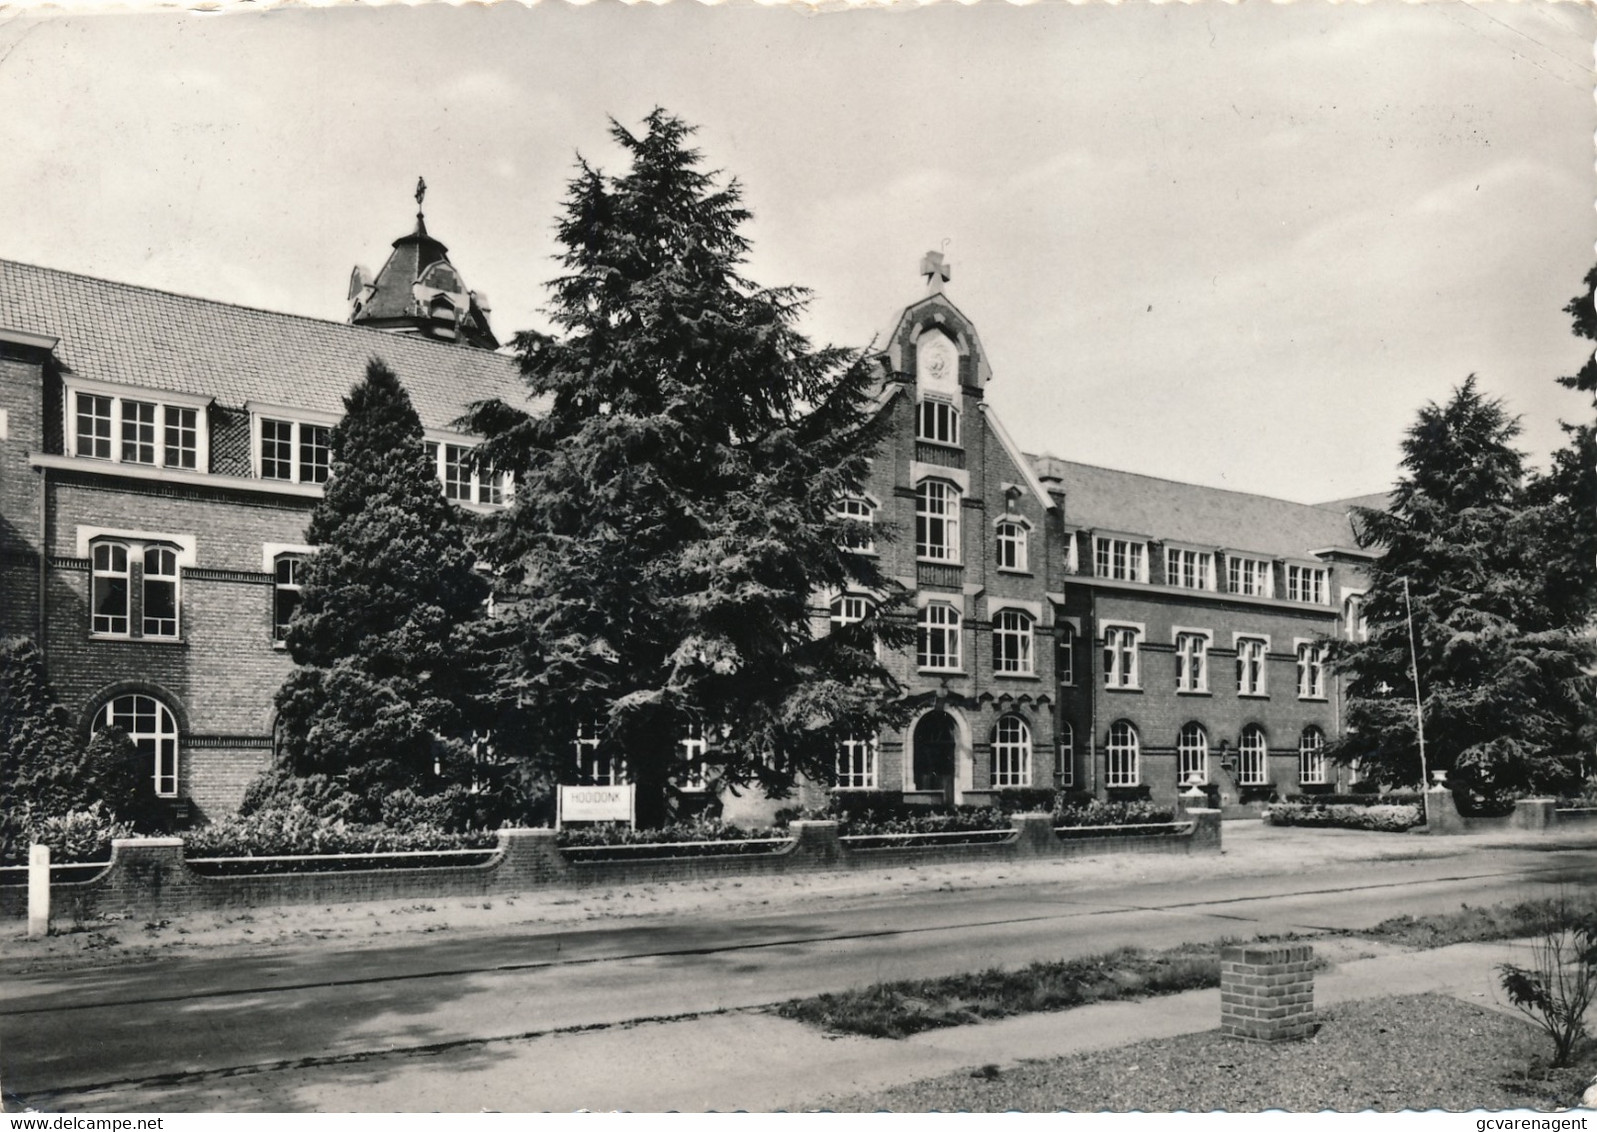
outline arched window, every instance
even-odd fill
[[[839,744],[836,758],[835,779],[837,789],[877,789],[877,777],[876,740],[874,736],[866,738],[851,736]]]
[[[1110,729],[1106,746],[1106,768],[1105,785],[1109,787],[1132,787],[1140,784],[1140,741],[1135,727],[1125,720],[1114,722]]]
[[[177,725],[171,711],[152,695],[130,694],[117,697],[103,707],[96,718],[94,731],[117,726],[127,732],[152,772],[155,794],[160,797],[177,797],[179,781],[179,750]]]
[[[1328,770],[1324,749],[1324,737],[1320,729],[1314,726],[1308,726],[1301,734],[1299,744],[1299,779],[1302,784],[1326,784],[1329,780]]]
[[[834,516],[843,521],[843,536],[841,544],[845,549],[868,553],[874,551],[874,509],[869,501],[856,497],[848,497],[839,501],[834,510]]]
[[[995,613],[992,621],[993,663],[994,672],[1029,675],[1034,672],[1033,651],[1033,619],[1025,612],[1013,609],[1002,609]]]
[[[175,640],[179,634],[179,597],[180,571],[176,547],[163,543],[120,540],[98,540],[91,545],[91,634]]]
[[[830,624],[833,629],[864,621],[871,612],[872,604],[869,598],[855,595],[842,595],[833,601],[830,608]]]
[[[997,565],[1000,569],[1019,571],[1028,571],[1028,550],[1029,532],[1022,523],[1006,520],[998,523],[996,527],[996,543]]]
[[[92,632],[100,634],[125,635],[129,634],[131,579],[128,549],[123,543],[99,542],[94,545],[92,553]]]
[[[1181,730],[1178,737],[1178,744],[1180,785],[1186,785],[1196,777],[1197,781],[1206,783],[1208,779],[1208,739],[1204,728],[1196,722],[1189,722]]]
[[[993,737],[992,787],[997,788],[1027,787],[1031,784],[1032,738],[1029,726],[1019,716],[1007,715],[997,721]]]
[[[1074,734],[1072,725],[1067,721],[1060,721],[1058,725],[1058,734],[1057,745],[1058,759],[1057,772],[1060,786],[1068,787],[1074,784]]]
[[[918,404],[917,419],[917,439],[955,446],[960,444],[959,430],[960,426],[958,409],[952,404],[941,400],[924,399]]]
[[[289,624],[300,603],[306,564],[306,559],[301,555],[283,554],[275,558],[274,613],[274,640],[280,642],[286,639]]]
[[[959,522],[960,492],[954,485],[940,480],[925,480],[916,488],[916,555],[921,558],[947,562],[960,562]]]
[[[1243,730],[1239,744],[1239,763],[1238,784],[1243,785],[1267,785],[1269,781],[1266,736],[1261,726],[1252,723]]]
[[[920,668],[950,671],[961,669],[961,614],[951,606],[941,603],[931,603],[921,609],[918,619],[917,648],[917,663]]]

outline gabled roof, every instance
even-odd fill
[[[1379,492],[1366,495],[1324,502],[1316,505],[1322,508],[1345,513],[1355,508],[1365,508],[1375,510],[1384,510],[1391,504],[1391,492]]]
[[[1257,552],[1280,558],[1309,558],[1316,549],[1357,546],[1345,512],[1258,495],[1179,482],[1042,456],[1031,456],[1033,467],[1042,479],[1058,477],[1065,491],[1065,520],[1069,526],[1147,535],[1154,539]]]
[[[60,338],[54,353],[69,376],[213,398],[224,406],[239,407],[253,401],[342,415],[344,395],[361,379],[370,358],[381,358],[400,376],[427,428],[448,429],[472,401],[494,398],[525,408],[530,399],[512,358],[484,350],[186,296],[0,259],[0,328]]]

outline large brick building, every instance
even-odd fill
[[[272,754],[272,696],[290,667],[280,639],[296,600],[307,516],[329,473],[328,430],[370,357],[384,358],[411,391],[447,496],[470,510],[503,507],[507,485],[474,474],[467,456],[473,441],[450,426],[469,402],[490,397],[524,403],[526,392],[488,325],[486,300],[470,291],[419,217],[378,273],[355,270],[348,324],[277,314],[0,260],[0,634],[33,636],[43,644],[52,681],[85,732],[111,722],[128,728],[148,757],[158,793],[200,816],[228,811]],[[1362,561],[1344,511],[1161,481],[1019,452],[984,398],[993,374],[976,329],[942,291],[947,272],[935,254],[924,262],[928,293],[901,311],[883,340],[881,408],[894,422],[861,496],[839,504],[859,525],[858,544],[916,596],[917,648],[886,658],[915,703],[906,728],[839,752],[838,788],[898,791],[921,801],[983,802],[1004,789],[1064,787],[1168,797],[1195,774],[1231,802],[1333,780],[1315,750],[1339,728],[1338,691],[1317,650],[1355,623]],[[816,623],[863,616],[870,594],[838,594]]]

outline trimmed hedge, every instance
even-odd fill
[[[497,831],[480,829],[454,834],[431,826],[415,825],[403,829],[347,822],[341,819],[319,818],[300,808],[260,810],[245,816],[228,816],[182,835],[187,858],[280,856],[469,849],[491,850],[497,846]]]
[[[789,838],[785,829],[760,828],[750,830],[713,820],[697,820],[651,829],[636,829],[620,824],[605,824],[575,828],[562,828],[556,836],[556,845],[562,849],[616,847],[616,851],[580,855],[586,860],[628,860],[648,858],[752,854],[770,853],[784,848],[782,844],[742,844],[743,839]],[[712,844],[682,844],[686,842],[708,842]]]
[[[1374,805],[1423,805],[1423,796],[1415,792],[1394,792],[1386,794],[1359,793],[1289,794],[1282,799],[1286,803],[1326,806],[1331,805],[1349,805],[1366,807]]]
[[[1108,826],[1158,824],[1176,821],[1173,809],[1159,807],[1148,801],[1104,801],[1093,799],[1066,805],[1054,813],[1055,826]]]
[[[1327,805],[1292,803],[1275,803],[1264,810],[1264,820],[1270,825],[1357,829],[1384,832],[1404,832],[1423,823],[1423,809],[1416,805]]]

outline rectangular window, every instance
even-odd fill
[[[1056,665],[1059,683],[1063,685],[1073,685],[1075,681],[1075,659],[1076,633],[1070,625],[1061,626],[1058,637]]]
[[[1321,644],[1303,643],[1298,646],[1297,653],[1298,691],[1299,698],[1310,699],[1321,699],[1325,697],[1325,649]]]
[[[1227,579],[1229,592],[1250,596],[1273,597],[1273,573],[1270,562],[1265,560],[1227,556]]]
[[[145,549],[143,563],[142,608],[142,632],[145,637],[161,637],[174,638],[178,636],[178,609],[177,596],[178,574],[175,552],[169,547],[152,546]]]
[[[1166,584],[1186,589],[1213,590],[1213,566],[1211,553],[1177,548],[1166,548]]]
[[[1325,604],[1327,589],[1327,571],[1322,568],[1287,565],[1287,595],[1289,600],[1317,604]]]
[[[293,422],[263,418],[260,422],[261,478],[275,480],[294,481],[293,461]]]
[[[959,413],[953,405],[942,401],[926,399],[920,402],[918,408],[918,438],[944,444],[959,445]]]
[[[850,737],[839,745],[836,763],[836,786],[840,789],[877,789],[876,743],[874,738],[860,739]]]
[[[916,552],[918,557],[937,561],[960,562],[959,525],[960,493],[956,487],[938,480],[928,480],[918,486],[916,496]]]
[[[274,640],[280,642],[286,640],[289,624],[301,601],[305,567],[305,559],[292,555],[281,555],[275,561],[274,626]]]
[[[445,495],[447,499],[470,501],[472,497],[471,478],[471,469],[469,463],[470,448],[457,445],[444,445],[444,472],[443,479]]]
[[[102,539],[91,544],[91,596],[90,633],[99,636],[129,637],[133,639],[178,639],[180,627],[180,572],[177,547],[163,543]]]
[[[326,426],[301,423],[299,427],[299,480],[304,483],[323,484],[329,479],[331,466],[330,428]]]
[[[1146,543],[1108,537],[1096,537],[1095,542],[1095,574],[1101,577],[1138,582],[1146,582],[1145,556]]]
[[[152,403],[127,400],[123,400],[121,421],[122,429],[121,462],[154,465],[156,461],[156,405]]]
[[[1207,691],[1207,655],[1208,637],[1203,633],[1180,633],[1176,641],[1177,675],[1177,690],[1187,692]]]
[[[1237,687],[1240,695],[1265,695],[1265,659],[1266,641],[1254,638],[1238,638],[1237,643]]]
[[[1130,688],[1138,686],[1138,629],[1127,627],[1113,627],[1104,629],[1104,664],[1105,686],[1113,688]]]
[[[124,635],[129,633],[130,618],[129,601],[131,589],[131,575],[127,547],[118,543],[99,543],[94,546],[92,554],[92,632],[99,634]]]
[[[112,397],[79,393],[76,396],[76,453],[81,456],[110,460],[112,456]]]
[[[163,407],[164,421],[164,463],[166,467],[189,470],[197,469],[198,437],[197,410],[168,405]]]
[[[958,671],[961,666],[961,617],[958,611],[947,605],[931,604],[921,610],[918,625],[917,662],[919,668],[949,671]]]
[[[1024,571],[1028,569],[1028,531],[1021,523],[1005,521],[998,524],[996,531],[997,553],[997,564],[999,568],[1017,571]]]
[[[994,671],[1000,673],[1028,675],[1033,673],[1032,620],[1026,613],[1011,609],[998,611],[992,621]]]
[[[861,498],[845,498],[839,502],[833,516],[843,522],[842,546],[846,549],[869,553],[874,551],[874,537],[873,532],[874,510],[869,501]]]

